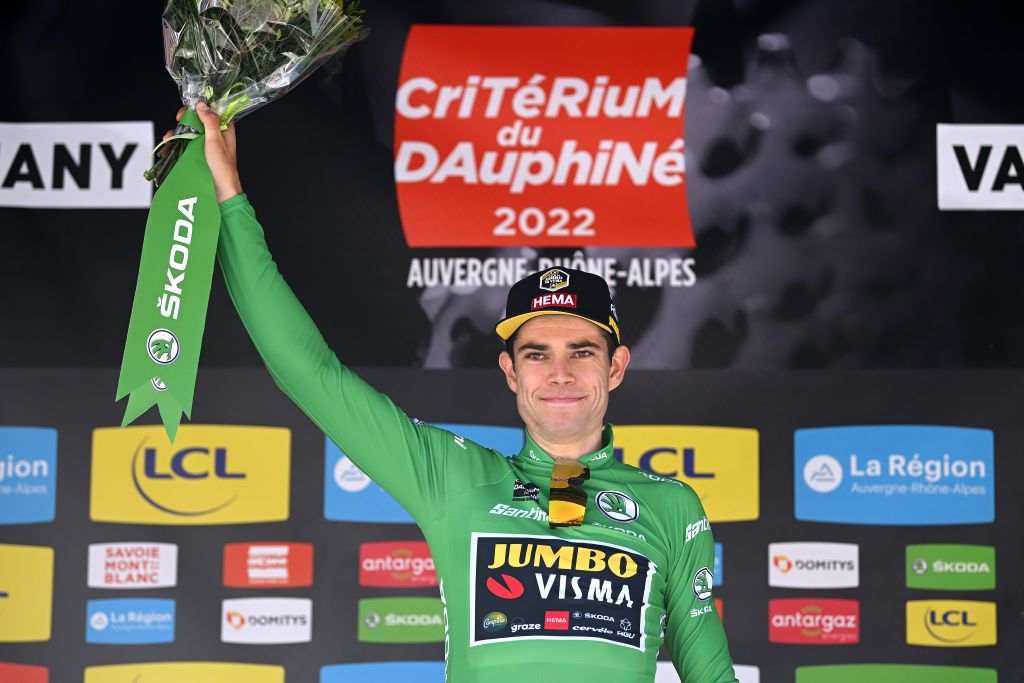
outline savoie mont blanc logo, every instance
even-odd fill
[[[942,426],[879,425],[814,428],[797,430],[795,434],[795,515],[798,520],[843,523],[938,525],[952,524],[991,523],[995,517],[994,494],[994,436],[991,430]]]
[[[635,500],[622,492],[609,490],[599,492],[595,499],[598,507],[604,515],[613,520],[619,522],[627,523],[635,521],[639,515],[639,507]]]

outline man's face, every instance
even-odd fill
[[[514,361],[506,351],[501,354],[499,361],[510,389],[516,393],[517,405],[521,417],[532,434],[552,442],[563,443],[584,439],[602,427],[608,403],[608,393],[621,383],[630,356],[626,346],[618,346],[610,359],[608,351],[608,342],[603,331],[591,322],[570,315],[541,315],[526,322],[519,329],[515,338]]]

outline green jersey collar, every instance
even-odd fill
[[[603,445],[600,449],[586,454],[577,459],[592,470],[612,464],[614,457],[613,426],[609,423],[604,426],[602,433],[602,441]],[[522,467],[539,467],[549,471],[553,465],[554,461],[550,455],[537,445],[528,432],[524,427],[525,438],[523,447],[516,457]]]

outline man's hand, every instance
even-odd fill
[[[219,116],[204,103],[198,103],[196,111],[205,128],[204,153],[213,179],[218,203],[243,192],[237,168],[236,136],[234,123],[229,123],[226,129],[222,132],[219,127]],[[176,120],[180,120],[185,111],[184,106],[177,111]],[[169,131],[162,137],[166,140],[174,131]]]

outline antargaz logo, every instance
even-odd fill
[[[751,429],[695,426],[676,426],[660,425],[644,426],[615,426],[615,458],[621,462],[637,467],[652,475],[647,478],[657,480],[661,478],[686,482],[698,495],[711,522],[756,520],[759,516],[759,474],[758,431]]]
[[[101,428],[94,431],[92,472],[91,517],[94,521],[187,525],[280,521],[288,518],[290,433],[286,428],[185,425],[179,432],[176,444],[171,445],[160,427]]]

